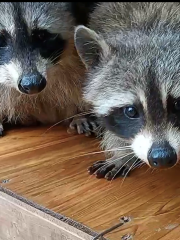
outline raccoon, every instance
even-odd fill
[[[14,123],[19,123],[23,125],[30,125],[39,123],[44,124],[54,124],[65,119],[69,119],[74,115],[84,112],[89,111],[90,106],[82,101],[81,87],[84,77],[85,69],[76,51],[74,44],[74,29],[76,22],[71,10],[70,3],[60,2],[1,2],[0,5],[0,97],[0,135],[3,134],[3,122]],[[88,132],[91,125],[92,115],[89,119],[85,116],[82,118],[75,118],[71,124],[71,128],[77,128],[79,133]]]
[[[94,174],[99,178],[105,178],[110,181],[119,175],[126,176],[139,162],[148,164],[150,167],[158,169],[166,169],[171,168],[178,163],[180,156],[180,6],[178,2],[111,2],[107,3],[100,3],[92,14],[88,28],[81,25],[76,28],[75,33],[75,45],[80,56],[88,71],[84,89],[84,99],[93,106],[94,111],[101,120],[101,125],[105,129],[102,142],[102,146],[107,154],[107,160],[94,163],[89,169],[90,174]]]

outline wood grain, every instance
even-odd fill
[[[0,152],[0,177],[1,185],[35,202],[84,224],[96,231],[100,232],[116,224],[122,216],[131,216],[131,222],[126,224],[121,228],[115,230],[111,233],[107,234],[106,237],[113,240],[123,239],[123,236],[130,234],[136,239],[141,240],[157,240],[155,239],[167,240],[171,239],[175,240],[180,239],[180,169],[179,165],[167,171],[153,172],[147,167],[140,168],[133,172],[130,177],[125,180],[123,184],[120,178],[110,182],[103,179],[97,179],[93,176],[89,176],[86,169],[95,161],[104,159],[104,154],[91,154],[99,150],[99,144],[98,140],[92,137],[88,138],[84,136],[72,135],[68,135],[63,127],[55,127],[46,132],[47,127],[42,128],[24,128],[9,131],[6,136],[1,139]]]

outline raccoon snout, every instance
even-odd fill
[[[148,153],[148,159],[149,163],[152,168],[169,168],[174,166],[177,162],[177,155],[175,151],[170,145],[167,141],[166,143],[160,145],[155,143],[152,146]]]
[[[46,79],[39,73],[32,73],[34,74],[25,75],[20,81],[18,85],[19,90],[23,93],[28,94],[36,94],[41,92],[46,86]]]

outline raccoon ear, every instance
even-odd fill
[[[92,68],[99,63],[100,59],[104,56],[108,54],[109,50],[109,47],[101,36],[100,36],[94,31],[82,25],[81,25],[77,27],[76,26],[74,40],[77,51],[82,61],[85,65],[87,69],[90,68]]]

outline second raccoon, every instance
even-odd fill
[[[92,14],[89,27],[81,26],[77,27],[75,33],[75,44],[78,52],[88,71],[86,85],[84,89],[84,99],[94,107],[94,111],[101,120],[105,131],[102,142],[102,146],[109,155],[106,161],[97,162],[89,169],[90,173],[94,173],[98,177],[104,177],[110,181],[119,174],[125,175],[138,164],[139,159],[153,168],[170,168],[174,166],[178,163],[180,156],[180,4],[176,2],[112,2],[110,3],[100,3]]]

